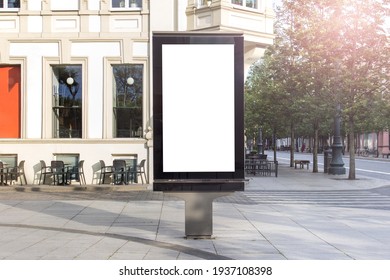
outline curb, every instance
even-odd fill
[[[135,184],[133,185],[120,185],[116,186],[110,185],[90,185],[78,186],[74,185],[62,186],[38,185],[32,185],[22,186],[18,185],[8,186],[0,186],[0,192],[78,192],[76,191],[83,192],[115,192],[117,191],[124,192],[152,190],[151,185],[145,185]]]

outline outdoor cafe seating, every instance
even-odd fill
[[[51,161],[51,169],[53,177],[53,183],[56,185],[63,185],[67,184],[67,172],[65,168],[65,165],[63,161],[53,160],[55,161]]]
[[[51,167],[46,165],[45,161],[44,160],[40,160],[41,169],[40,170],[40,175],[38,183],[40,185],[41,183],[45,184],[46,178],[47,175],[52,176],[53,174],[52,170],[51,172]]]
[[[0,161],[0,185],[5,186],[9,184],[13,184],[14,180],[15,182],[19,181],[21,185],[26,184],[27,184],[27,181],[24,170],[24,165],[25,161],[23,159],[17,166],[13,166],[9,167],[7,163],[3,162]]]
[[[129,177],[130,173],[128,168],[126,166],[126,162],[125,160],[117,159],[113,161],[113,165],[112,169],[113,173],[113,181],[115,185],[125,184],[127,185],[129,181]]]
[[[84,160],[80,160],[77,166],[70,166],[68,167],[66,172],[67,174],[67,180],[70,184],[72,180],[78,181],[80,185],[84,184],[85,186],[86,182],[84,172]]]
[[[245,159],[245,166],[244,166],[246,174],[256,176],[254,175],[266,176],[270,176],[272,172],[274,172],[276,178],[278,175],[278,162],[276,161],[271,161],[267,160],[267,155],[260,155],[257,154],[253,155],[247,155]]]
[[[113,169],[112,166],[106,166],[105,162],[104,160],[100,160],[100,173],[99,184],[104,184],[106,180],[107,177],[106,176],[110,177],[113,173]]]
[[[7,185],[8,171],[8,169],[3,162],[0,161],[0,185],[5,186],[3,185]]]
[[[137,178],[139,174],[140,175],[142,183],[143,184],[144,184],[144,180],[145,178],[145,183],[149,183],[148,182],[146,174],[145,167],[146,160],[144,159],[142,160],[141,160],[140,164],[135,166],[134,170],[132,176],[133,174],[133,180],[137,182]]]
[[[145,169],[145,165],[146,159],[142,160],[137,166],[136,159],[132,158],[133,159],[114,159],[112,165],[107,166],[103,160],[100,160],[100,173],[99,184],[103,184],[108,183],[108,178],[110,179],[110,183],[117,185],[127,184],[132,183],[138,183],[138,176],[140,176],[142,184],[148,183]]]
[[[12,184],[13,181],[17,182],[19,180],[21,185],[23,185],[23,180],[25,185],[27,185],[27,180],[25,175],[24,168],[25,161],[23,160],[18,164],[19,165],[14,167],[8,168],[8,176],[10,180],[10,184]]]

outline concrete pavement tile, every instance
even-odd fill
[[[152,218],[148,218],[144,217],[145,218],[139,217],[128,216],[120,215],[122,216],[118,216],[116,220],[115,219],[114,223],[122,224],[120,223],[127,224],[157,224],[160,222],[155,218],[157,217]]]
[[[111,258],[112,254],[112,252],[97,252],[87,251],[89,252],[84,252],[74,257],[76,258],[73,259],[78,260],[108,260]]]
[[[151,248],[147,253],[144,258],[144,260],[177,260],[179,256],[180,253],[176,251],[172,250],[156,248]]]
[[[346,253],[354,258],[354,259],[359,260],[389,260],[390,258],[390,253],[389,248],[384,249],[380,249],[373,251],[358,250],[351,248],[353,249],[347,250],[346,249]]]
[[[77,255],[76,259],[108,259],[123,246],[126,242],[127,241],[121,240],[107,240],[107,238],[105,238],[95,244],[93,244],[84,250],[84,251]]]
[[[145,257],[147,253],[148,252],[142,253],[143,252],[131,253],[122,253],[116,252],[108,259],[113,260],[143,260]]]
[[[83,223],[72,221],[68,221],[63,227],[64,229],[69,230],[81,230],[85,231],[102,233],[107,232],[111,225],[111,224],[104,225],[98,224],[94,225],[90,225]]]
[[[237,252],[235,253],[228,253],[224,254],[224,256],[232,259],[239,260],[286,260],[285,256],[282,256],[284,255],[278,253],[276,254],[264,254],[254,253],[256,254],[249,253],[243,252],[245,253]]]
[[[228,239],[235,240],[245,239],[249,241],[255,241],[253,242],[260,241],[264,241],[266,240],[263,235],[256,231],[250,231],[252,232],[246,231],[238,231],[240,230],[233,231],[229,231],[217,230],[213,232],[213,238],[217,240],[224,240]]]
[[[213,242],[216,250],[217,254],[225,256],[228,254],[236,253],[243,254],[277,254],[279,253],[272,244],[266,241],[254,241],[242,239],[240,240],[230,240],[232,241],[224,240],[217,240]]]
[[[80,255],[84,253],[91,246],[74,246],[70,247],[68,246],[64,246],[58,248],[54,250],[42,257],[42,259],[49,260],[51,259],[56,260],[70,260],[75,259]]]
[[[215,254],[216,253],[213,239],[187,239],[183,237],[165,236],[158,236],[157,240],[156,241],[168,243],[172,244],[173,247],[177,245],[186,247],[190,248],[194,248],[211,253]]]
[[[136,237],[148,239],[153,240],[156,238],[156,233],[157,227],[155,226],[141,225],[136,227],[115,228],[111,227],[105,232],[109,233],[120,234],[126,236]]]
[[[177,256],[177,260],[203,260],[202,258],[191,255],[190,255],[183,253],[179,253],[178,258]]]
[[[317,253],[302,251],[297,251],[293,252],[289,251],[287,252],[282,252],[283,255],[289,260],[348,260],[355,259],[348,256],[341,252],[339,253],[321,253],[323,254]]]

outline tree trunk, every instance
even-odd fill
[[[273,136],[272,142],[273,140],[273,147],[274,157],[274,161],[277,161],[277,157],[276,142],[276,133],[274,130],[273,134],[272,138]]]
[[[291,140],[290,157],[290,167],[294,167],[294,156],[295,146],[295,142],[294,125],[292,121],[291,124],[291,132],[290,130],[291,136]]]
[[[376,132],[376,137],[377,135],[376,139],[377,137],[376,144],[376,157],[379,158],[379,145],[378,147],[379,136],[380,132],[378,132],[380,131]]]
[[[352,117],[350,117],[349,120],[349,149],[350,157],[349,170],[349,174],[348,179],[351,180],[355,180],[356,178],[355,158],[355,143],[354,123]]]
[[[319,125],[317,119],[314,124],[314,139],[313,156],[313,173],[318,173],[318,143],[319,139],[318,134],[319,136]]]

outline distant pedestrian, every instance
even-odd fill
[[[306,147],[305,148],[305,143],[303,143],[301,149],[302,154],[304,152]]]

